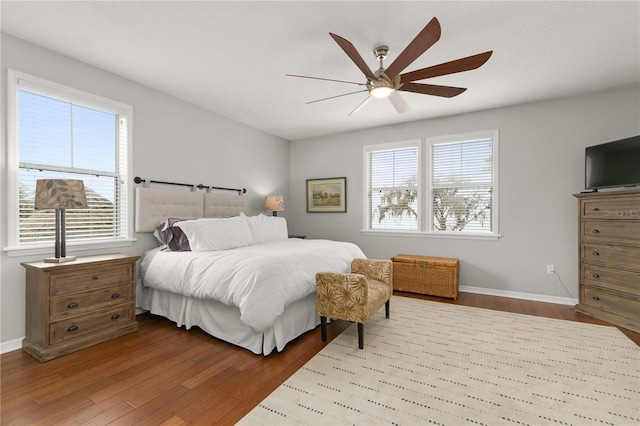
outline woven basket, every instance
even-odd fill
[[[443,297],[457,299],[459,283],[459,260],[454,258],[447,258],[399,254],[391,258],[393,265],[393,286],[395,290]]]

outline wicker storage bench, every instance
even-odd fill
[[[447,258],[423,256],[403,254],[399,254],[392,257],[393,267],[393,284],[394,290],[444,297],[448,298],[457,299],[459,283],[459,260],[454,258]]]

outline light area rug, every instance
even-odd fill
[[[356,324],[351,325],[242,419],[238,424],[365,425],[463,425],[640,425],[640,348],[615,327],[601,326],[393,296],[391,302],[391,317],[386,319],[382,308],[365,325],[365,348],[358,349]]]

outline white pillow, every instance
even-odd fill
[[[217,219],[211,218],[179,222],[175,225],[181,228],[187,237],[192,251],[211,251],[224,250],[251,245],[253,241],[247,220],[241,217],[233,217],[231,218],[221,218]]]
[[[288,232],[286,220],[285,218],[281,217],[268,216],[261,214],[257,216],[246,216],[242,215],[248,223],[254,243],[258,243],[275,240],[288,239]]]

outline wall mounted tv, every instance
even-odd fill
[[[589,190],[597,190],[601,188],[623,187],[640,185],[640,135],[632,137],[593,146],[587,147],[585,151],[585,188]]]

